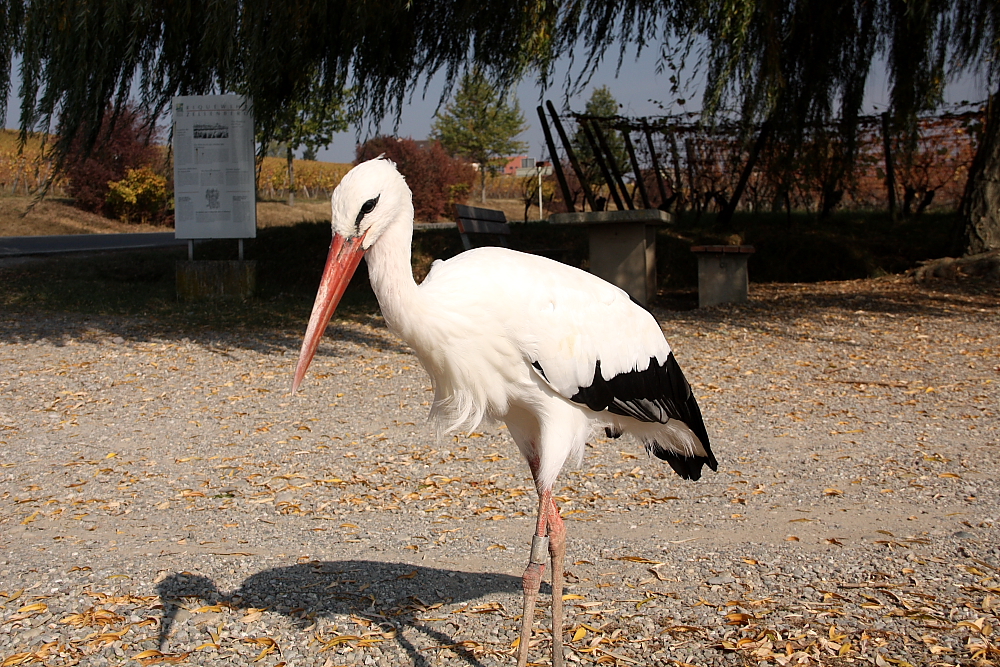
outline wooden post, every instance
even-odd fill
[[[740,200],[760,154],[770,134],[771,123],[768,119],[763,124],[757,139],[752,148],[735,189],[725,208],[717,219],[718,223],[725,224],[731,221]]]
[[[676,129],[671,131],[670,138],[671,142],[670,145],[676,186],[675,190],[678,194],[678,213],[683,212],[686,199],[684,193],[683,178],[680,165],[679,152],[677,144]],[[689,182],[689,190],[691,184]]]
[[[888,111],[882,114],[882,130],[887,192],[888,198],[888,210],[891,217],[895,220],[896,214],[894,162],[891,150],[890,131],[890,115]]]
[[[636,183],[643,203],[644,208],[648,209],[652,208],[642,175],[641,174],[635,151],[630,138],[629,132],[623,129],[621,132],[629,155],[632,168],[636,179]]]
[[[661,172],[652,137],[651,131],[645,117],[642,121],[643,130],[647,143],[648,148],[655,173],[657,182],[658,190],[661,197],[661,206],[665,206],[668,201],[664,181]]]
[[[575,212],[575,208],[570,190],[561,165],[542,106],[538,106],[536,110],[541,122],[541,125],[549,151],[554,170],[561,188],[566,206],[569,212]]]
[[[594,122],[594,132],[603,152],[608,156],[610,169],[618,186],[625,197],[625,203],[629,211],[635,209],[630,196],[624,184],[621,174],[615,161],[613,151],[612,153],[598,122]]]
[[[626,210],[603,156],[602,152],[595,139],[586,120],[579,118],[578,121],[592,150],[606,184],[618,210]]]
[[[566,152],[571,164],[579,179],[585,197],[592,210],[597,210],[595,200],[585,176],[559,119],[554,106],[551,101],[547,101],[546,105],[551,116],[554,125]]]
[[[286,151],[288,186],[287,205],[292,208],[295,203],[294,165],[294,156],[291,148],[287,146]]]

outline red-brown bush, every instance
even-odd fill
[[[106,116],[97,140],[88,155],[85,150],[84,140],[78,139],[73,145],[64,164],[63,171],[67,179],[67,190],[75,200],[75,205],[79,208],[101,214],[107,214],[106,200],[109,189],[108,182],[122,180],[129,170],[152,164],[156,159],[156,151],[150,144],[151,140],[140,114],[129,107],[113,122]]]
[[[393,137],[376,137],[359,146],[356,151],[356,164],[374,158],[382,154],[393,161],[404,176],[412,192],[416,219],[431,222],[454,217],[453,206],[465,202],[475,178],[475,172],[471,165],[457,158],[450,157],[437,141],[423,148],[411,138],[401,139]]]

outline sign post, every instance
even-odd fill
[[[253,115],[245,97],[236,95],[177,96],[172,101],[175,205],[175,238],[189,240],[189,261],[177,263],[177,289],[180,300],[194,300],[217,297],[250,298],[255,287],[256,263],[243,261],[243,239],[256,237],[256,207]],[[194,261],[194,239],[238,239],[239,261]]]

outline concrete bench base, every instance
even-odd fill
[[[189,302],[219,299],[233,299],[246,300],[253,297],[256,287],[256,261],[210,261],[177,261],[175,267],[177,296],[180,301]]]
[[[656,233],[660,226],[671,223],[670,215],[657,209],[640,210],[585,212],[553,214],[550,218],[551,224],[587,225],[589,240],[589,264],[590,272],[621,288],[642,305],[646,306],[656,293]]]
[[[754,251],[753,246],[695,246],[691,249],[698,257],[698,283],[699,307],[704,308],[723,303],[743,303],[748,301],[748,276],[747,265],[749,257]]]

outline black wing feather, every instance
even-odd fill
[[[647,449],[657,457],[668,462],[681,477],[687,479],[699,479],[703,464],[716,471],[718,464],[711,451],[709,439],[699,407],[690,387],[671,352],[662,365],[652,356],[647,367],[642,371],[634,370],[619,374],[608,380],[603,379],[600,360],[596,361],[594,377],[590,386],[579,388],[571,400],[598,412],[606,410],[614,414],[631,417],[639,421],[666,423],[672,418],[683,422],[701,442],[708,456],[687,457],[665,449],[655,442],[647,443]]]

